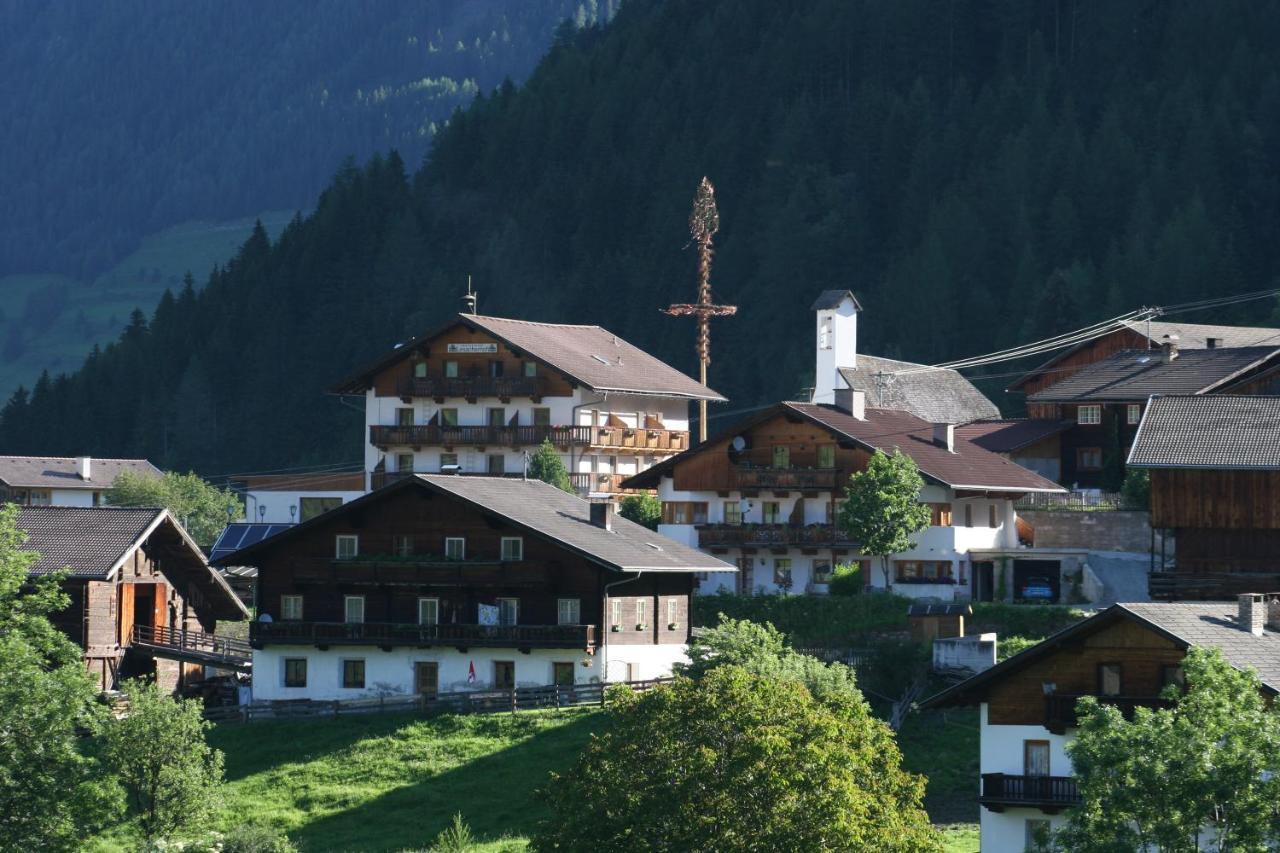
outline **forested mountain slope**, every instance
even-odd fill
[[[456,108],[468,104],[478,89],[491,89],[508,76],[521,80],[545,51],[561,19],[594,17],[599,7],[593,0],[439,0],[363,3],[342,0],[241,0],[170,3],[0,0],[0,99],[7,119],[0,123],[0,181],[6,200],[0,207],[0,274],[56,272],[90,280],[135,248],[139,237],[195,219],[227,219],[276,208],[308,208],[347,154],[363,157],[396,146],[410,163],[419,164],[434,128]]]
[[[1103,318],[1131,307],[1257,289],[1277,280],[1276,232],[1280,219],[1280,6],[1247,2],[924,0],[854,3],[847,0],[637,0],[603,30],[589,29],[554,48],[522,88],[508,87],[480,100],[438,136],[428,164],[410,176],[397,155],[341,171],[308,218],[292,223],[274,245],[260,231],[203,289],[168,298],[71,377],[48,380],[7,404],[0,427],[0,451],[137,455],[210,473],[358,458],[362,416],[322,390],[362,361],[457,310],[467,274],[474,277],[486,313],[555,321],[600,323],[688,371],[693,369],[691,323],[659,314],[659,307],[694,296],[694,262],[685,227],[697,178],[707,173],[717,185],[722,222],[713,277],[718,299],[740,305],[738,317],[715,322],[710,383],[739,408],[795,394],[812,372],[812,297],[826,287],[852,287],[863,302],[860,349],[924,362],[982,352]],[[1256,302],[1182,320],[1264,323],[1275,305]]]

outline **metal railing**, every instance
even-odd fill
[[[1082,492],[1048,493],[1028,493],[1014,503],[1015,509],[1028,510],[1083,511],[1125,510],[1130,509],[1136,510],[1147,508],[1131,505],[1120,492],[1105,492],[1086,491]]]
[[[361,623],[288,621],[252,622],[250,628],[250,641],[256,648],[271,643],[301,643],[321,645],[410,645],[425,646],[438,645],[474,647],[501,647],[592,648],[595,643],[595,625],[513,625]]]
[[[978,802],[995,811],[1007,806],[1027,806],[1050,810],[1069,808],[1080,803],[1081,797],[1074,777],[1029,775],[1014,775],[999,773],[982,774],[982,792]]]
[[[252,649],[248,642],[207,633],[160,626],[134,625],[131,639],[134,646],[157,652],[183,653],[188,656],[219,660],[228,664],[239,665],[249,663],[252,658]]]

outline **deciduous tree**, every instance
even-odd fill
[[[858,543],[862,554],[880,557],[886,588],[893,588],[889,561],[890,555],[908,550],[914,546],[911,536],[929,525],[931,514],[929,508],[919,501],[919,494],[925,483],[914,460],[896,448],[891,456],[879,450],[870,459],[865,469],[852,475],[837,517],[840,528]]]
[[[198,544],[206,547],[212,544],[228,522],[243,517],[243,504],[239,496],[228,489],[218,489],[192,473],[167,472],[159,478],[127,471],[119,474],[106,494],[107,503],[114,506],[159,507],[167,508]]]
[[[649,494],[638,494],[625,496],[620,503],[619,512],[621,516],[646,527],[655,531],[662,518],[662,505],[658,498]]]

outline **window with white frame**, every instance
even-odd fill
[[[557,624],[562,625],[575,625],[580,624],[580,599],[576,598],[559,598],[557,604]]]
[[[358,535],[337,535],[335,538],[335,556],[339,559],[350,559],[356,557],[359,552],[359,539]]]
[[[1094,425],[1101,423],[1101,405],[1094,404],[1088,405],[1081,405],[1077,407],[1077,424]]]
[[[438,598],[428,598],[424,597],[418,599],[418,620],[420,625],[435,625],[439,624],[439,608],[440,602]]]
[[[672,597],[667,599],[666,606],[666,621],[669,629],[675,629],[678,625],[678,598]]]
[[[504,626],[513,626],[518,624],[519,598],[499,598],[497,601],[499,609],[499,623]]]
[[[724,524],[738,525],[742,523],[742,505],[741,501],[725,501],[723,504]]]
[[[344,597],[344,621],[347,623],[359,624],[364,622],[365,616],[365,597],[362,595],[349,595]]]
[[[638,599],[635,604],[635,618],[637,630],[643,628],[647,625],[647,600],[643,599]]]
[[[1126,406],[1126,422],[1130,425],[1135,425],[1139,423],[1141,419],[1141,405],[1136,403],[1131,403]]]
[[[458,466],[458,453],[441,453],[440,455],[440,468],[442,472],[447,469],[451,470]]]
[[[502,561],[518,561],[523,560],[523,541],[522,537],[501,537],[501,548],[500,552]]]
[[[303,619],[303,596],[298,594],[281,595],[280,619],[286,621],[299,621]]]
[[[610,623],[612,628],[620,628],[622,619],[622,601],[618,599],[613,599],[610,604]]]
[[[449,560],[465,560],[465,538],[461,537],[445,537],[445,557]]]

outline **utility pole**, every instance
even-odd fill
[[[693,304],[673,304],[662,311],[670,316],[696,316],[698,327],[696,350],[700,364],[700,382],[706,386],[708,366],[710,362],[710,318],[734,316],[737,306],[713,304],[710,283],[712,254],[712,238],[719,228],[719,218],[714,196],[714,188],[708,178],[703,177],[698,187],[689,221],[691,235],[699,250],[698,276],[699,280],[698,301]],[[699,440],[704,443],[707,438],[707,401],[703,398],[699,403]]]

